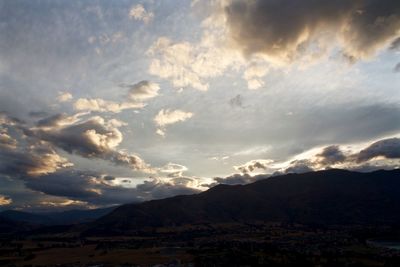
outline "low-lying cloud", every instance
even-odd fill
[[[180,178],[168,179],[154,178],[146,180],[135,187],[127,187],[113,184],[114,179],[110,179],[110,176],[94,172],[82,171],[70,169],[41,176],[34,179],[28,179],[25,183],[29,189],[49,195],[60,197],[65,197],[72,200],[84,202],[96,206],[128,203],[170,197],[175,195],[188,194],[192,194],[200,192],[198,189],[191,187],[192,178]]]
[[[394,162],[390,162],[387,160],[400,160],[400,138],[395,137],[379,140],[358,151],[350,150],[344,150],[342,146],[336,145],[332,145],[322,148],[319,152],[309,153],[297,156],[292,160],[285,162],[276,162],[269,160],[253,160],[238,166],[234,166],[234,168],[244,174],[249,174],[261,170],[265,173],[275,174],[298,173],[310,172],[316,170],[335,168],[339,168],[362,171],[369,171],[381,168],[396,168],[400,167],[400,161]]]

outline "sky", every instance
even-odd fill
[[[400,168],[400,2],[396,0],[209,0],[88,1],[34,0],[0,0],[0,210],[13,209],[40,211],[95,208],[169,197],[174,195],[198,193],[218,184],[243,184],[273,175],[337,168],[359,171]]]

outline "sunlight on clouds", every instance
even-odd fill
[[[59,92],[57,99],[58,102],[67,102],[73,99],[73,97],[71,93],[67,92]]]
[[[193,113],[180,110],[173,110],[167,109],[165,110],[163,109],[159,111],[159,113],[154,117],[154,121],[159,128],[159,130],[161,130],[156,132],[164,137],[165,132],[163,129],[168,125],[178,123],[176,122],[181,122],[185,121],[189,119],[194,115]]]
[[[251,64],[244,72],[243,77],[247,82],[248,84],[248,88],[251,90],[255,90],[260,88],[264,85],[264,81],[262,79],[268,72],[268,67],[266,66],[259,65],[255,64]]]
[[[11,198],[8,197],[3,195],[0,195],[0,206],[4,206],[9,205],[13,202]]]
[[[167,110],[161,109],[154,119],[157,125],[162,127],[167,125],[185,121],[193,116],[193,113],[180,110],[173,110],[165,109]]]
[[[84,201],[75,200],[67,199],[62,199],[58,201],[52,200],[54,201],[43,201],[39,202],[40,205],[48,208],[49,207],[64,207],[75,208],[79,207],[84,208],[95,208],[95,206],[92,206],[88,203]]]
[[[3,147],[6,149],[16,149],[18,143],[16,139],[12,138],[4,129],[3,132],[0,132],[0,148]]]
[[[195,1],[191,3],[193,9],[207,7],[208,12],[201,25],[202,33],[200,40],[196,42],[182,41],[175,42],[167,37],[160,37],[149,49],[147,53],[151,58],[149,73],[168,80],[178,89],[189,87],[204,91],[208,90],[210,79],[226,75],[228,71],[243,72],[242,76],[247,81],[249,89],[254,90],[264,86],[264,78],[268,73],[269,67],[284,68],[293,63],[297,63],[297,67],[302,69],[335,54],[338,49],[342,57],[352,62],[371,58],[397,38],[399,34],[397,29],[400,25],[395,3],[388,2],[384,10],[374,9],[375,3],[370,6],[361,1],[346,1],[332,2],[327,5],[312,1],[303,1],[300,6],[304,8],[297,11],[292,10],[292,5],[282,5],[273,1],[219,1],[207,2]],[[295,14],[295,19],[288,22],[283,20],[282,14]],[[262,62],[257,67],[253,62]],[[370,33],[377,36],[373,39]],[[394,9],[390,10],[391,5]]]
[[[171,81],[174,87],[179,89],[188,87],[192,87],[197,90],[206,91],[209,89],[209,79],[221,76],[229,69],[238,69],[244,64],[244,60],[238,52],[225,45],[226,41],[225,27],[221,27],[221,20],[220,16],[211,16],[203,21],[202,26],[203,32],[201,39],[198,43],[182,42],[174,42],[166,37],[161,37],[147,50],[147,55],[151,57],[151,62],[149,68],[150,73]]]
[[[128,88],[129,90],[126,95],[124,100],[120,102],[110,101],[98,98],[89,99],[87,98],[81,98],[75,101],[74,106],[75,110],[82,111],[110,112],[115,113],[119,113],[124,110],[131,109],[143,109],[146,105],[143,101],[148,101],[153,98],[159,95],[160,86],[156,83],[148,81],[142,81],[135,84],[123,84],[119,87]]]
[[[400,164],[400,138],[397,136],[383,139],[360,143],[340,145],[332,145],[315,147],[297,155],[286,161],[280,162],[276,162],[272,160],[259,159],[250,161],[242,165],[233,167],[242,173],[254,175],[259,173],[280,174],[295,172],[295,173],[334,168],[347,169],[361,171],[367,171],[391,168],[399,168]]]
[[[24,208],[82,208],[127,203],[198,192],[219,184],[242,184],[256,181],[257,173],[272,175],[336,168],[365,171],[380,168],[400,168],[399,120],[400,116],[398,88],[400,64],[396,57],[400,52],[400,2],[393,0],[343,0],[327,1],[305,0],[217,0],[207,1],[184,1],[143,1],[139,3],[120,2],[114,4],[67,1],[61,7],[51,1],[34,1],[28,5],[6,0],[0,12],[5,26],[0,28],[2,46],[0,104],[4,112],[0,112],[0,176],[4,178],[5,189],[0,196],[0,205],[12,204]],[[12,193],[15,187],[26,195]],[[23,12],[25,19],[18,19]]]
[[[120,112],[127,109],[138,109],[142,108],[146,105],[142,103],[137,103],[125,102],[119,103],[111,101],[107,101],[99,98],[95,99],[79,98],[74,104],[74,108],[79,111],[86,111],[109,112],[118,113]]]
[[[158,170],[163,174],[165,174],[169,177],[180,177],[184,174],[183,173],[187,171],[188,169],[187,167],[179,164],[173,163],[169,163],[167,164]]]

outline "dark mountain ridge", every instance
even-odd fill
[[[391,224],[400,222],[400,169],[386,171],[382,170],[369,173],[361,173],[335,169],[299,174],[290,174],[272,177],[245,185],[218,185],[204,192],[194,195],[186,195],[134,204],[123,205],[91,224],[87,233],[122,233],[136,230],[145,227],[158,227],[205,223],[247,222],[254,221],[287,222],[329,224]]]
[[[113,211],[117,207],[110,207],[106,208],[83,210],[71,210],[55,212],[44,212],[38,213],[28,212],[13,210],[7,210],[0,213],[0,218],[1,218],[7,221],[22,222],[37,225],[66,225],[73,224],[86,223],[97,219]]]

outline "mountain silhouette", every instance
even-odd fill
[[[259,221],[333,225],[338,224],[392,224],[400,222],[400,169],[388,171],[383,170],[367,173],[363,173],[334,169],[300,174],[290,174],[266,178],[247,185],[218,185],[204,192],[193,195],[186,195],[134,204],[122,205],[110,213],[90,224],[87,234],[98,234],[125,233],[145,227],[160,227],[207,223],[251,222]]]
[[[43,212],[39,213],[19,211],[15,210],[7,210],[0,213],[0,218],[6,222],[10,221],[19,222],[37,225],[65,225],[82,223],[86,223],[92,221],[101,217],[111,212],[116,207],[110,207],[108,208],[95,209],[83,210],[71,210],[55,212]]]

